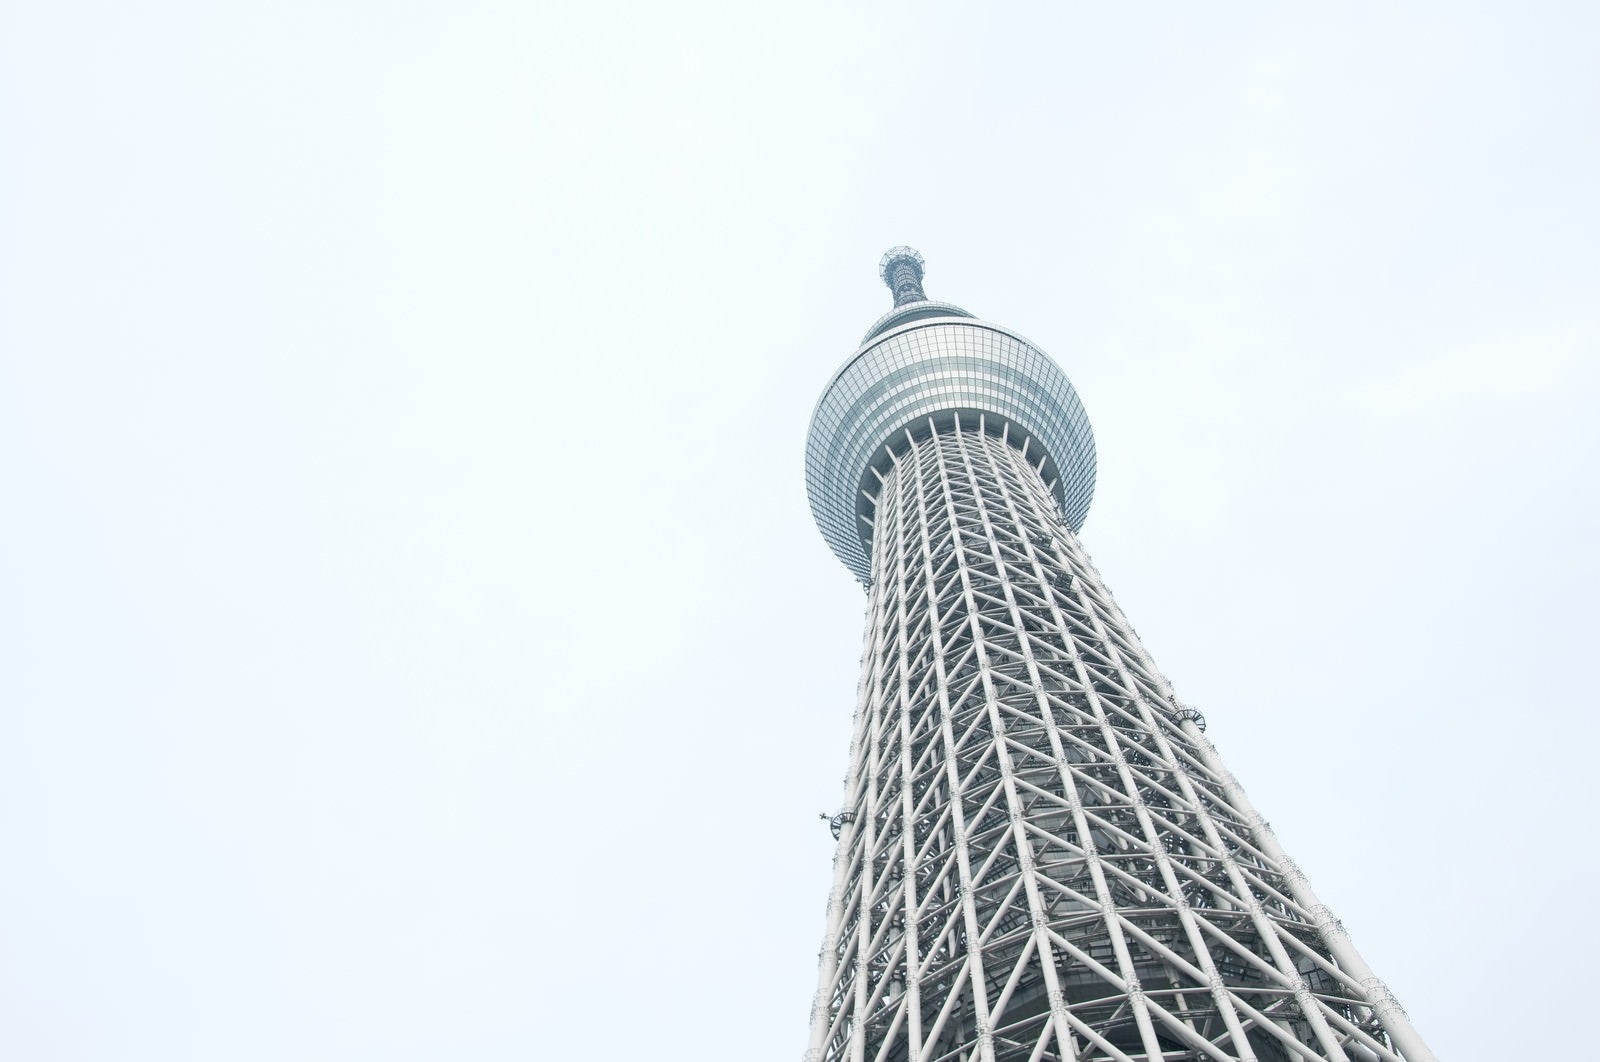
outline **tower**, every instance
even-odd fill
[[[1145,1062],[1149,1060],[1431,1060],[1433,1056],[1215,752],[1199,712],[1177,700],[1077,541],[1094,488],[1095,452],[1090,426],[1068,378],[1042,351],[1015,333],[924,295],[922,256],[897,246],[879,264],[895,303],[826,387],[813,416],[806,449],[807,496],[825,540],[869,592],[867,630],[844,805],[831,824],[838,840],[807,1062]]]

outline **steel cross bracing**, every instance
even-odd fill
[[[1221,763],[1196,714],[1177,701],[1071,533],[1025,450],[971,417],[909,443],[882,481],[876,504],[867,644],[808,1062],[1134,1060],[1432,1059],[1396,1002],[1363,961]]]

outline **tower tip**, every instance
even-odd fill
[[[921,284],[924,273],[924,259],[916,250],[908,246],[901,245],[892,248],[883,255],[879,266],[880,277],[893,293],[895,307],[911,302],[927,300]]]

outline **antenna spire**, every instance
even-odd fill
[[[924,274],[924,259],[915,249],[903,245],[892,248],[886,252],[880,262],[880,276],[894,294],[894,305],[898,307],[911,302],[926,301],[927,297],[923,290],[921,282]]]

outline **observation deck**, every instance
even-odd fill
[[[884,474],[912,441],[949,426],[959,417],[964,428],[977,429],[981,413],[984,429],[1022,450],[1049,486],[1066,522],[1076,533],[1085,521],[1093,493],[1096,470],[1095,445],[1087,416],[1067,376],[1042,350],[1008,328],[979,320],[957,305],[928,299],[921,288],[925,262],[915,250],[904,246],[891,249],[880,262],[880,275],[895,295],[895,307],[871,327],[859,348],[832,377],[814,411],[806,446],[806,490],[815,520],[833,552],[862,583],[869,582],[877,474]]]

